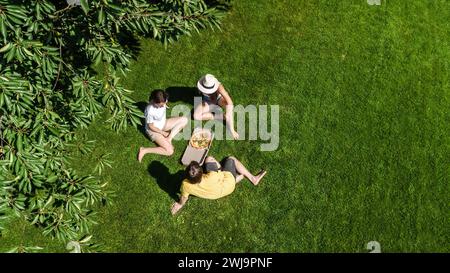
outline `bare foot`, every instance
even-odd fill
[[[267,172],[265,170],[261,170],[258,174],[258,175],[255,176],[253,181],[251,182],[256,186],[257,186],[262,178],[264,177]]]
[[[144,147],[140,147],[139,150],[138,157],[138,161],[141,162],[144,155],[145,155],[143,151]]]

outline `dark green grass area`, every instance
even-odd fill
[[[147,101],[149,92],[157,88],[194,87],[198,78],[205,73],[215,74],[230,93],[236,104],[280,105],[280,146],[275,152],[262,152],[259,145],[265,141],[214,141],[210,154],[218,158],[233,154],[254,172],[263,167],[269,171],[260,186],[254,187],[247,180],[240,183],[232,195],[215,201],[193,198],[177,217],[172,217],[169,211],[182,167],[179,162],[187,141],[175,141],[176,152],[171,158],[148,154],[140,165],[135,157],[139,147],[154,145],[138,130],[133,128],[118,134],[109,129],[102,116],[85,133],[97,142],[93,154],[75,161],[75,168],[87,172],[93,170],[96,156],[110,152],[115,163],[101,177],[116,194],[114,205],[101,208],[98,215],[99,224],[93,228],[94,238],[110,252],[365,252],[368,241],[377,240],[384,252],[449,252],[450,103],[449,66],[450,54],[450,10],[448,1],[382,1],[382,6],[369,6],[365,0],[341,1],[260,1],[244,0],[235,2],[223,25],[223,32],[204,31],[199,35],[184,38],[166,50],[157,41],[141,40],[141,51],[124,81],[127,88],[134,90],[133,98],[140,103]],[[30,245],[41,244],[49,251],[65,251],[57,242],[42,239],[38,228],[29,227],[23,236],[17,236],[21,231],[20,225],[12,225],[0,240],[2,248],[22,241]],[[185,102],[186,94],[174,91],[172,106]]]

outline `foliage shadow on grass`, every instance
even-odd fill
[[[160,188],[168,194],[173,200],[178,201],[177,192],[178,194],[182,181],[186,175],[183,169],[173,174],[170,173],[168,168],[165,165],[158,161],[152,161],[149,166],[148,169],[149,174],[156,179],[156,182]]]
[[[205,0],[206,5],[209,7],[215,8],[219,10],[226,11],[230,10],[232,6],[231,1],[233,0]]]
[[[118,36],[118,41],[124,48],[126,52],[130,54],[132,59],[136,61],[137,61],[140,54],[142,50],[140,40],[132,33],[128,31],[122,31]]]

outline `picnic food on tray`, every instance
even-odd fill
[[[209,151],[212,142],[215,135],[208,129],[204,129],[196,128],[193,133],[190,139],[183,155],[181,159],[181,163],[186,166],[190,164],[193,161],[197,161],[201,165],[202,165]]]
[[[193,147],[197,149],[206,149],[208,148],[211,141],[211,136],[209,133],[205,132],[197,132],[191,137],[190,144]]]

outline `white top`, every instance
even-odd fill
[[[161,130],[163,129],[166,122],[166,106],[157,108],[155,107],[151,104],[149,104],[146,108],[144,114],[146,121],[146,130],[149,130],[148,125],[148,124],[153,123],[154,126]]]

